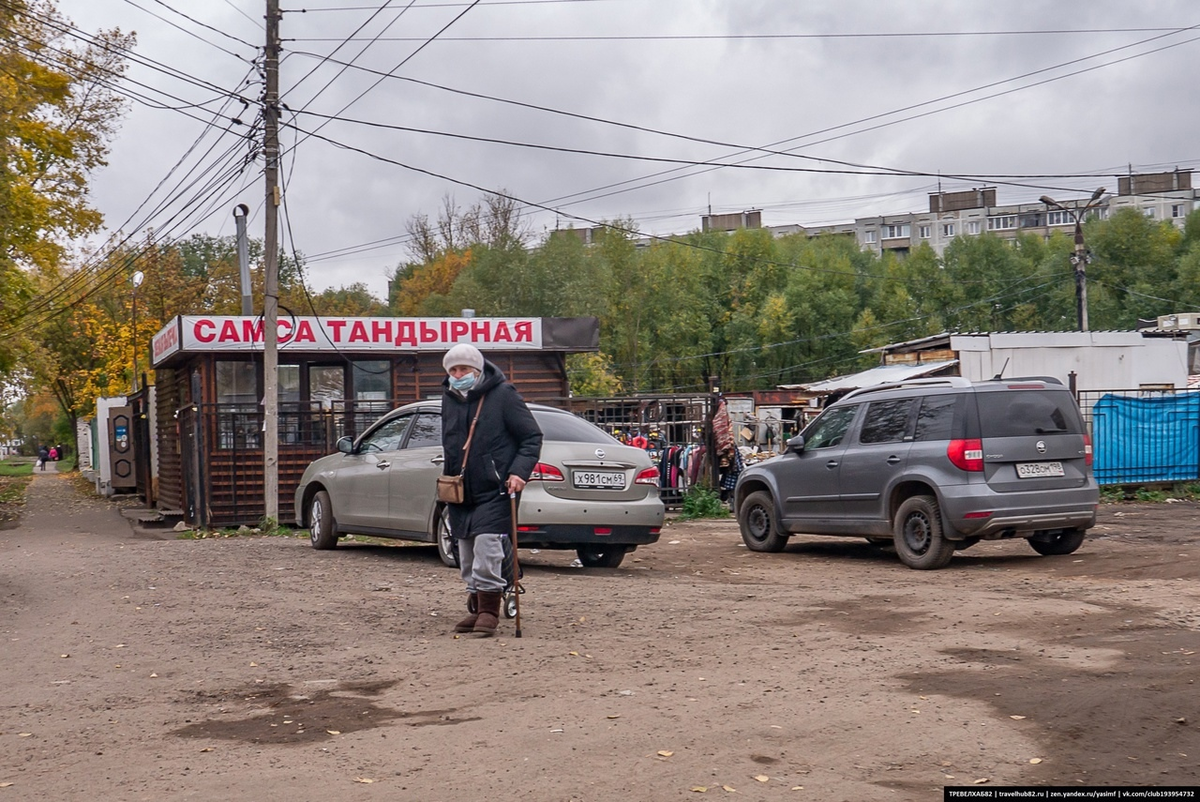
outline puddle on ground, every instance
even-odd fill
[[[458,717],[456,708],[415,711],[399,711],[379,705],[378,697],[398,681],[367,683],[344,682],[328,688],[295,688],[289,684],[256,685],[240,690],[200,694],[206,704],[224,706],[229,712],[206,720],[193,722],[171,732],[175,736],[194,739],[217,739],[254,744],[305,744],[326,740],[339,735],[381,727],[398,721],[412,727],[453,725],[478,720],[478,717]]]

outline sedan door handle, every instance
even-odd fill
[[[893,455],[888,457],[886,461],[889,465],[893,465],[897,464],[901,462],[901,458],[895,455]]]
[[[838,467],[839,463],[837,460],[829,460],[826,464],[826,468],[832,469]]]
[[[385,469],[390,468],[390,462],[385,460],[386,461],[381,461],[376,463],[375,467],[381,470]]]
[[[431,458],[430,462],[434,464],[440,465],[444,463],[444,456],[440,454],[436,456]]]

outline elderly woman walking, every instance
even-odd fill
[[[450,529],[457,546],[462,577],[467,589],[469,614],[455,625],[455,632],[469,632],[485,637],[496,634],[504,590],[503,566],[507,534],[511,524],[510,494],[520,494],[538,461],[543,435],[523,398],[496,365],[486,360],[473,344],[457,344],[447,352],[442,362],[448,374],[442,401],[443,474],[447,476],[462,476],[462,501],[448,503]]]

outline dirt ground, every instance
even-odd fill
[[[630,554],[619,570],[571,568],[573,552],[523,552],[522,639],[507,619],[494,639],[450,635],[465,601],[455,572],[441,565],[433,547],[347,543],[330,552],[315,552],[302,537],[181,540],[172,532],[135,529],[117,503],[79,492],[67,476],[37,475],[20,525],[0,531],[0,688],[0,800],[670,800],[674,799],[941,800],[944,786],[1200,786],[1200,507],[1190,503],[1105,506],[1092,537],[1074,556],[1040,558],[1022,541],[979,545],[936,572],[909,571],[889,552],[852,539],[795,538],[782,555],[748,553],[732,521],[672,523],[659,543]]]

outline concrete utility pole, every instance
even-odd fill
[[[264,516],[268,522],[278,522],[278,274],[279,270],[278,233],[278,207],[280,200],[278,182],[279,140],[278,133],[279,111],[279,82],[278,78],[280,43],[278,27],[281,15],[278,0],[267,0],[266,23],[264,115],[265,199],[264,271],[264,370],[263,427],[264,469],[263,480],[265,511]]]
[[[1086,266],[1090,258],[1085,245],[1082,224],[1087,211],[1096,207],[1106,188],[1101,187],[1097,189],[1083,206],[1068,207],[1045,195],[1041,196],[1040,201],[1050,207],[1056,208],[1070,215],[1074,222],[1074,251],[1071,258],[1075,276],[1078,326],[1080,331],[1089,331],[1086,280]]]

